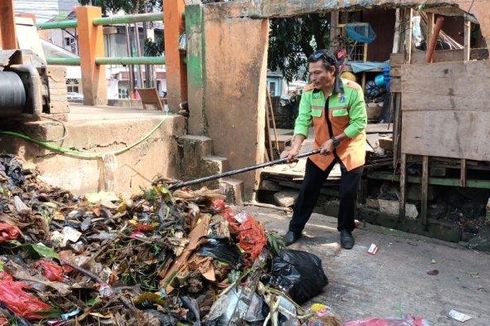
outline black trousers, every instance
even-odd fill
[[[319,197],[321,188],[331,171],[336,162],[336,160],[324,171],[318,167],[308,159],[306,164],[305,175],[300,191],[299,195],[294,205],[292,221],[290,221],[289,230],[294,232],[300,234],[311,215]],[[356,210],[357,195],[357,191],[363,170],[363,166],[357,168],[348,172],[341,163],[341,182],[339,191],[340,201],[338,216],[338,231],[345,230],[352,231],[355,226],[354,222]]]

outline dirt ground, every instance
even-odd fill
[[[304,231],[304,237],[289,248],[311,252],[319,256],[322,260],[329,282],[323,293],[309,303],[320,302],[329,305],[343,321],[361,319],[371,317],[398,317],[403,314],[422,316],[429,321],[431,325],[463,325],[463,323],[450,319],[447,315],[452,308],[474,318],[465,322],[464,326],[490,326],[490,254],[469,250],[458,244],[440,241],[433,239],[366,224],[355,231],[356,245],[352,250],[342,250],[338,243],[338,233],[336,229],[336,218],[317,214],[313,215]],[[243,208],[263,222],[267,230],[276,230],[282,234],[286,231],[291,214],[278,210],[248,206]],[[376,255],[367,254],[369,246],[373,243],[380,247]]]

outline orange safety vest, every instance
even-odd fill
[[[335,159],[335,154],[340,160],[348,172],[365,164],[366,146],[366,133],[364,129],[360,134],[352,138],[345,138],[333,152],[326,155],[316,154],[309,157],[320,169],[325,170]],[[349,115],[334,116],[331,107],[331,103],[329,103],[328,117],[329,121],[326,120],[325,115],[326,109],[322,110],[320,115],[312,116],[312,122],[315,132],[314,149],[320,148],[323,143],[335,136],[342,134],[349,124],[350,120]],[[357,89],[361,87],[354,82],[348,81],[342,86]],[[342,109],[350,110],[350,106],[342,107],[335,107],[335,110]],[[326,99],[327,102],[331,102],[330,100],[335,94]],[[343,96],[343,94],[336,94],[336,96]],[[332,132],[328,129],[330,124]]]

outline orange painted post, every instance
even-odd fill
[[[164,19],[165,59],[167,82],[168,105],[171,111],[177,112],[179,103],[183,101],[187,101],[187,82],[186,67],[184,61],[184,55],[178,50],[180,36],[184,31],[184,17],[185,5],[184,0],[173,0],[171,1],[164,1]]]
[[[92,22],[96,18],[100,18],[102,14],[101,8],[92,6],[82,6],[76,8],[77,25],[80,57],[80,62],[82,78],[82,83],[84,100],[83,101],[85,105],[103,105],[107,104],[107,86],[105,70],[105,66],[95,64],[95,57],[105,57],[103,33],[103,25],[94,26]]]
[[[0,0],[0,12],[2,13],[2,17],[0,20],[0,49],[6,50],[9,49],[17,49],[16,34],[15,24],[14,9],[13,0]]]

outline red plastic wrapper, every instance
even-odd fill
[[[239,226],[239,232],[237,238],[239,242],[239,246],[245,251],[247,260],[249,263],[253,263],[260,254],[267,243],[267,239],[265,231],[263,226],[260,222],[256,221],[254,217],[250,216]]]
[[[344,324],[344,326],[429,326],[430,324],[424,319],[420,317],[413,317],[408,315],[401,319],[393,318],[371,318],[362,320],[354,321],[350,321]]]
[[[212,207],[221,215],[228,221],[230,228],[230,232],[236,235],[239,231],[240,224],[235,218],[234,214],[232,210],[229,206],[227,206],[224,200],[220,199],[216,199],[212,201]]]
[[[7,317],[3,315],[0,315],[0,326],[9,326],[9,322]]]
[[[10,275],[4,272],[0,272],[0,301],[12,312],[18,316],[29,320],[42,319],[47,312],[52,308],[49,305],[43,302],[36,297],[29,293],[23,290],[29,286],[23,282],[14,281]]]
[[[64,271],[62,266],[60,266],[52,261],[43,259],[36,262],[35,267],[42,270],[45,277],[51,281],[55,281],[62,282],[64,279]]]
[[[15,226],[4,222],[0,222],[0,243],[8,241],[17,239],[20,233],[20,230]]]

